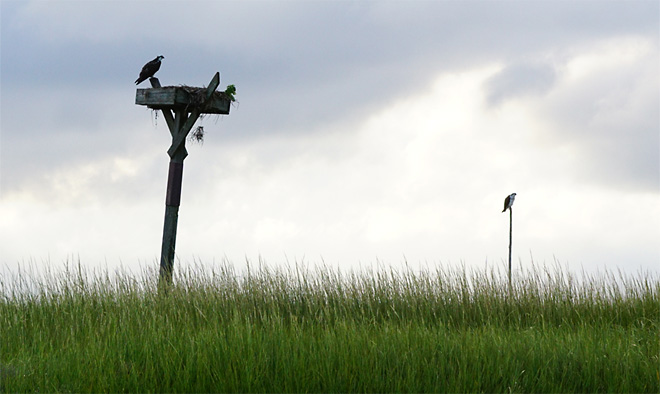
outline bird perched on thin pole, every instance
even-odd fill
[[[516,195],[516,193],[513,193],[511,194],[505,198],[504,204],[504,208],[502,212],[505,212],[506,210],[511,208],[514,202]]]
[[[511,293],[511,269],[512,265],[511,263],[512,241],[512,207],[517,193],[513,193],[505,198],[504,204],[504,208],[502,212],[504,212],[508,209],[510,213],[510,220],[509,243],[509,260],[508,269],[509,289],[509,293]]]
[[[144,65],[140,73],[139,78],[135,82],[136,86],[137,85],[149,78],[153,77],[154,75],[159,69],[161,65],[161,60],[164,59],[164,56],[160,55],[153,60]]]

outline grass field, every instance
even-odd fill
[[[226,264],[213,270],[196,268],[175,276],[175,286],[159,292],[153,273],[137,279],[128,274],[86,273],[77,266],[62,274],[28,278],[25,273],[0,278],[0,391],[81,392],[658,392],[660,388],[660,281],[655,277],[612,274],[577,277],[558,269],[534,268],[517,276],[509,292],[506,276],[494,271],[472,271],[464,269],[411,271],[390,269],[349,273],[330,268],[307,269],[299,267],[275,269],[264,266],[239,274]]]

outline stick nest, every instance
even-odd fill
[[[182,89],[188,93],[190,98],[190,103],[188,104],[188,108],[195,108],[203,106],[205,98],[207,87],[193,87],[185,85],[179,85],[178,88]],[[228,100],[231,102],[235,102],[235,98],[236,90],[235,86],[233,85],[228,85],[225,91],[214,91],[210,99],[221,99]],[[166,86],[169,87],[175,87],[173,86]]]

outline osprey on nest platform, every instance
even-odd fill
[[[140,73],[139,78],[135,82],[136,85],[140,84],[140,83],[149,78],[153,77],[154,75],[159,69],[161,65],[161,61],[165,57],[161,55],[144,65]]]
[[[511,208],[514,202],[516,195],[516,193],[513,193],[506,197],[506,198],[504,202],[504,208],[502,212],[504,212],[508,209],[512,209]]]

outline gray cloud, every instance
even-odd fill
[[[490,79],[487,84],[487,100],[492,105],[496,105],[510,98],[519,98],[531,95],[541,95],[549,91],[555,82],[556,76],[556,72],[554,68],[551,64],[537,63],[520,63],[507,66],[501,71]]]
[[[660,107],[659,76],[657,71],[660,66],[657,41],[649,41],[647,49],[636,49],[637,41],[633,39],[621,42],[617,47],[603,50],[590,55],[595,65],[589,75],[582,76],[579,81],[564,84],[545,101],[539,113],[552,127],[552,135],[547,135],[548,131],[543,132],[557,147],[570,148],[574,153],[575,170],[571,175],[585,182],[596,183],[614,189],[628,188],[656,192],[660,191]],[[607,65],[605,61],[621,63],[614,66]],[[570,77],[563,74],[560,79]]]
[[[81,152],[79,144],[62,144],[58,160],[66,161],[92,151],[120,151],[128,146],[117,135],[140,121],[143,111],[133,105],[134,80],[142,64],[160,53],[167,56],[159,75],[164,84],[205,85],[216,70],[222,72],[223,84],[236,84],[240,105],[222,126],[230,140],[276,133],[308,133],[330,123],[353,124],[370,112],[396,99],[425,91],[433,77],[443,71],[459,70],[483,62],[511,57],[517,59],[570,45],[587,45],[593,39],[622,34],[647,34],[657,28],[657,4],[652,2],[612,3],[605,7],[591,3],[567,4],[551,2],[517,3],[456,3],[452,2],[384,3],[286,2],[282,3],[194,2],[182,7],[176,2],[160,4],[154,17],[138,16],[154,14],[153,2],[132,3],[133,12],[126,12],[125,2],[96,3],[2,2],[2,34],[2,148],[4,172],[13,172],[9,180],[28,177],[27,168],[39,167],[42,171],[53,164],[22,166],[19,159],[28,157],[34,163],[47,156],[27,142],[56,135],[70,135],[79,142],[92,135],[99,143]],[[548,64],[522,60],[513,62],[489,83],[491,102],[548,90],[554,81],[556,71]],[[35,105],[42,116],[32,116]],[[175,30],[167,21],[178,20]]]

